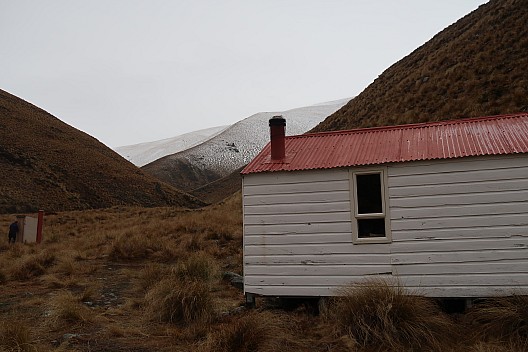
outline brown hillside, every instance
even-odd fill
[[[152,206],[175,205],[190,207],[202,205],[201,201],[152,178],[92,137],[66,124],[43,110],[0,89],[0,213],[10,213],[36,210],[40,208],[49,211],[101,208],[117,205],[129,205]]]
[[[169,155],[154,161],[140,168],[148,174],[173,186],[186,192],[190,192],[194,189],[202,186],[219,179],[221,175],[213,170],[199,167],[189,160],[185,158],[179,159],[173,156],[178,154]]]
[[[393,65],[384,72],[359,95],[338,111],[314,128],[312,132],[347,129],[472,117],[528,111],[528,0],[492,0],[445,29],[412,53]]]
[[[242,180],[240,172],[246,167],[244,166],[237,169],[228,175],[191,191],[189,193],[202,200],[208,203],[213,204],[223,201],[237,192],[241,190],[241,186]]]

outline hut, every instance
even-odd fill
[[[488,117],[290,136],[285,136],[286,121],[281,116],[270,119],[271,142],[242,170],[244,290],[249,302],[256,296],[334,296],[342,286],[374,277],[390,279],[418,294],[442,298],[469,298],[528,293],[528,113]]]

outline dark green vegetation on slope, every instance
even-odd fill
[[[528,111],[528,0],[492,0],[445,29],[419,48],[387,69],[359,95],[311,131],[316,132],[463,118],[484,116]]]

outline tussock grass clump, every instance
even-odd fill
[[[200,322],[205,323],[210,321],[214,312],[214,302],[208,285],[200,282],[180,282],[169,277],[162,280],[148,291],[144,298],[147,305],[147,312],[151,319],[162,322],[181,324],[190,324],[196,322]]]
[[[112,259],[117,260],[125,260],[144,259],[148,257],[152,252],[151,245],[152,247],[152,242],[145,236],[135,233],[125,233],[115,239],[112,243],[109,254]]]
[[[205,344],[201,347],[200,352],[243,352],[250,351],[267,352],[278,351],[287,347],[287,340],[291,339],[288,328],[281,318],[271,312],[262,312],[252,311],[242,316],[237,316],[233,317],[226,323],[222,325],[215,331],[208,336]]]
[[[343,289],[340,296],[331,301],[325,316],[334,323],[338,334],[345,334],[356,340],[359,346],[365,347],[372,346],[380,346],[388,350],[429,351],[445,351],[449,345],[456,330],[454,324],[440,309],[432,300],[421,296],[410,296],[400,285],[391,285],[388,281],[374,280]]]
[[[47,251],[42,252],[33,254],[28,254],[24,257],[19,260],[11,269],[11,276],[13,279],[22,281],[45,274],[48,268],[52,266],[55,262],[56,258],[55,254]]]
[[[241,197],[240,196],[227,200],[223,204],[212,206],[205,209],[180,214],[174,226],[173,231],[183,233],[199,233],[204,235],[208,239],[219,240],[224,243],[236,239],[241,240],[242,236]]]
[[[30,336],[29,330],[26,325],[19,321],[11,320],[0,322],[0,351],[19,352],[34,351],[34,347],[31,341]]]
[[[524,351],[528,350],[528,296],[515,295],[508,297],[494,297],[475,304],[467,314],[466,317],[473,327],[472,331],[476,340],[486,341],[495,340],[515,346],[520,350]]]
[[[85,293],[78,297],[68,291],[61,291],[59,294],[52,298],[49,304],[49,311],[50,321],[58,325],[65,323],[71,324],[76,323],[80,324],[88,322],[92,320],[92,314],[91,310],[82,304],[82,300],[85,299]]]
[[[72,281],[68,280],[63,280],[59,278],[54,274],[46,274],[42,276],[41,276],[39,280],[42,283],[47,287],[51,289],[59,289],[67,287],[70,283]]]
[[[138,280],[138,286],[141,291],[147,291],[159,282],[170,273],[170,269],[165,266],[158,263],[148,263],[139,271]]]
[[[112,242],[109,251],[110,258],[114,260],[137,260],[152,259],[164,262],[170,262],[179,257],[181,250],[174,245],[171,241],[167,241],[164,237],[156,236],[151,231],[147,235],[138,229],[133,231],[118,235]]]
[[[492,342],[484,342],[480,341],[475,344],[464,350],[464,352],[525,352],[525,349],[519,349],[516,347],[511,345],[496,341]]]
[[[138,280],[137,284],[142,291],[148,291],[163,279],[179,282],[183,285],[187,281],[199,281],[205,284],[209,284],[213,280],[218,277],[218,265],[214,258],[204,252],[192,253],[185,259],[172,266],[158,263],[149,263],[145,265],[137,275]]]
[[[188,251],[197,251],[204,250],[207,246],[207,244],[204,238],[203,234],[199,233],[187,234],[189,233],[186,233],[179,235],[180,245],[183,248]]]
[[[218,271],[217,264],[214,258],[203,252],[196,252],[198,253],[193,253],[184,261],[179,262],[176,266],[174,272],[177,277],[181,280],[199,280],[204,282],[208,282],[217,276]]]
[[[15,243],[8,246],[8,253],[11,258],[15,259],[20,258],[27,254],[29,251],[29,247],[23,244],[19,243]]]
[[[190,255],[187,259],[180,262],[171,268],[157,264],[147,265],[140,274],[139,279],[140,288],[147,291],[145,299],[148,314],[150,318],[156,321],[188,325],[194,322],[209,322],[213,316],[215,307],[210,289],[212,279],[216,277],[218,271],[216,261],[206,253],[198,252]]]
[[[65,275],[70,276],[80,273],[82,271],[81,268],[80,264],[73,258],[70,256],[64,255],[59,258],[59,259],[54,269],[55,272],[58,273]]]

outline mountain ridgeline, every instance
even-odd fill
[[[327,131],[442,120],[475,117],[528,111],[528,0],[492,0],[445,29],[410,54],[393,65],[385,71],[360,94],[339,110],[315,127],[311,132]]]
[[[64,123],[45,111],[0,89],[0,213],[31,212],[40,209],[51,211],[103,208],[119,205],[157,206],[174,205],[188,207],[202,206],[203,202],[148,175],[94,138]]]

